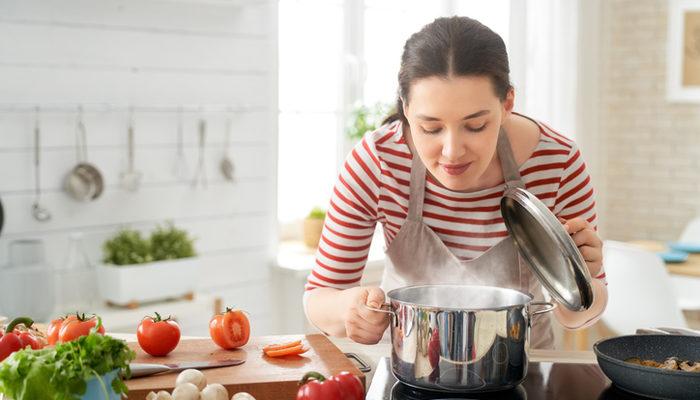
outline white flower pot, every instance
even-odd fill
[[[143,264],[115,266],[117,265],[102,264],[98,266],[98,279],[101,299],[113,304],[126,306],[136,303],[148,302],[180,297],[194,292],[197,286],[200,267],[195,257],[174,260],[160,261]]]

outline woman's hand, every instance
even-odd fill
[[[574,218],[569,221],[560,219],[566,230],[572,237],[582,256],[585,261],[590,273],[593,278],[598,277],[601,273],[603,265],[603,256],[602,249],[603,243],[595,231],[587,221],[582,218]]]
[[[363,344],[375,344],[379,342],[390,322],[390,316],[384,313],[370,310],[366,306],[373,308],[380,308],[385,300],[385,295],[382,289],[375,287],[359,287],[353,289],[353,299],[345,317],[345,329],[348,337],[354,341]]]

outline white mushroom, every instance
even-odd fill
[[[219,384],[209,384],[202,390],[201,395],[201,400],[228,400],[228,391],[223,385]]]
[[[181,372],[178,376],[176,380],[176,387],[182,384],[187,383],[192,383],[197,387],[199,391],[203,390],[207,384],[206,378],[202,372],[198,370],[192,369],[188,369]]]
[[[198,388],[192,383],[187,382],[176,386],[176,387],[172,394],[172,400],[200,400],[200,392]]]
[[[246,392],[239,392],[234,395],[231,400],[256,400],[253,396]]]
[[[152,391],[147,395],[146,400],[172,400],[171,394],[166,391],[160,391],[156,393]]]

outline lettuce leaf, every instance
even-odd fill
[[[0,392],[15,400],[78,400],[85,393],[87,380],[117,370],[128,377],[130,373],[129,362],[135,357],[135,353],[129,349],[125,342],[103,335],[93,333],[71,342],[58,344],[53,348],[38,350],[25,349],[15,353],[0,364]],[[127,394],[127,387],[118,375],[111,383],[116,393]]]

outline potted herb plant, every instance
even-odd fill
[[[310,248],[317,248],[320,240],[325,219],[326,214],[325,210],[319,207],[314,207],[304,221],[303,226],[303,236],[305,245]]]
[[[186,231],[176,228],[171,222],[163,226],[159,226],[145,239],[140,232],[124,228],[103,244],[104,261],[98,268],[99,287],[102,298],[110,304],[125,306],[135,306],[140,303],[190,295],[196,290],[198,270],[195,256],[194,239],[190,237]]]

